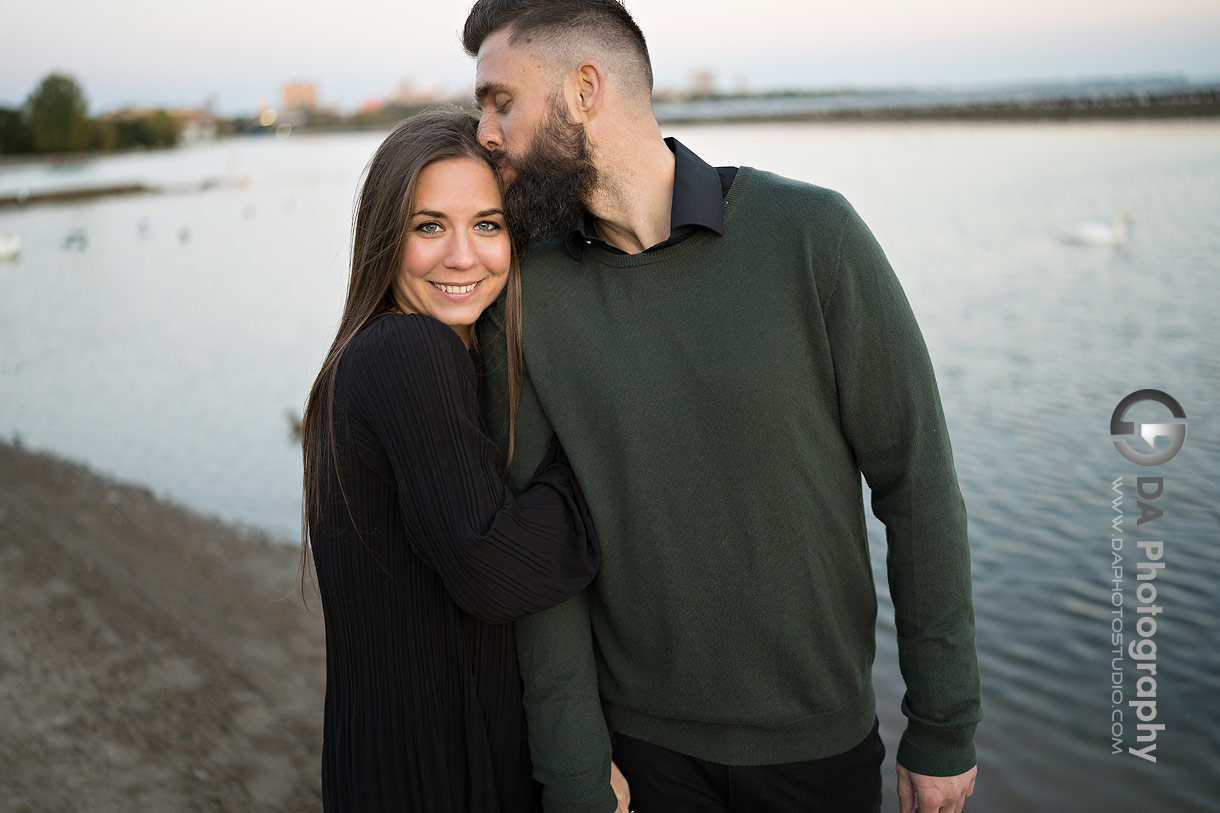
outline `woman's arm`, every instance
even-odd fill
[[[595,533],[578,486],[560,449],[554,446],[527,489],[515,497],[503,483],[497,464],[497,451],[482,427],[473,366],[456,333],[440,322],[422,315],[385,316],[359,336],[345,355],[341,377],[347,388],[351,418],[376,437],[390,464],[410,548],[439,574],[457,604],[474,616],[492,623],[506,622],[555,605],[582,589],[595,574],[599,559]]]

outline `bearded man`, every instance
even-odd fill
[[[882,754],[871,681],[877,607],[865,532],[861,472],[871,488],[873,511],[887,526],[889,584],[895,609],[907,726],[896,751],[900,811],[961,812],[976,778],[973,734],[981,716],[965,514],[930,359],[903,291],[872,234],[840,194],[748,167],[711,167],[674,139],[663,139],[651,107],[652,72],[643,34],[615,0],[478,0],[464,25],[464,47],[476,60],[481,143],[496,155],[508,186],[504,206],[517,237],[531,239],[522,272],[525,370],[510,478],[519,488],[558,433],[591,506],[602,547],[602,569],[586,593],[516,625],[532,755],[547,811],[609,813],[617,807],[610,781],[611,758],[626,776],[636,811],[879,811]],[[508,404],[502,363],[488,361],[488,404]],[[502,435],[508,420],[496,409],[489,422]]]

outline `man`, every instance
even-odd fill
[[[713,169],[675,140],[663,140],[651,108],[651,69],[643,35],[615,0],[478,0],[465,23],[464,46],[476,61],[481,142],[498,156],[507,182],[505,206],[518,237],[559,236],[530,245],[522,274],[525,378],[511,478],[521,486],[557,432],[587,494],[602,544],[602,570],[585,594],[517,625],[534,763],[548,811],[608,813],[616,808],[609,781],[611,756],[627,777],[636,811],[879,811],[881,743],[871,682],[876,608],[865,532],[860,474],[870,482],[874,513],[887,525],[889,582],[895,608],[908,723],[897,753],[900,811],[961,812],[976,774],[973,735],[980,713],[965,516],[930,360],[902,289],[868,229],[840,195],[746,167]],[[501,360],[488,359],[489,404],[508,403]],[[491,415],[493,431],[504,432],[505,415]]]

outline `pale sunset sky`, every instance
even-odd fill
[[[896,86],[953,86],[1157,74],[1180,75],[1196,81],[1220,80],[1220,3],[1215,0],[1163,0],[1155,4],[1130,0],[1040,0],[998,3],[975,0],[868,0],[828,3],[781,0],[704,0],[700,3],[632,0],[626,3],[643,29],[652,54],[658,88],[689,88],[694,71],[711,70],[721,91]],[[388,96],[405,80],[464,97],[472,86],[473,64],[457,43],[469,4],[463,0],[424,3],[413,0],[220,0],[187,4],[147,0],[0,0],[0,106],[19,106],[41,77],[52,71],[68,72],[84,87],[91,113],[126,105],[197,106],[212,97],[219,113],[251,113],[259,102],[278,104],[280,87],[291,80],[317,83],[320,102],[350,111],[367,99]]]

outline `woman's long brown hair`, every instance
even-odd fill
[[[421,170],[433,162],[455,158],[471,158],[492,165],[489,155],[476,140],[477,121],[461,110],[442,109],[421,113],[400,123],[381,144],[366,168],[354,218],[350,272],[344,308],[335,337],[307,399],[302,425],[304,474],[303,487],[301,589],[310,565],[310,524],[321,515],[324,466],[331,466],[342,491],[337,462],[333,415],[335,384],[340,361],[355,336],[376,317],[396,310],[392,286],[400,268],[412,200]],[[517,255],[514,250],[506,286],[503,339],[506,343],[509,404],[508,461],[513,453],[513,431],[520,399],[522,374],[520,284]]]

